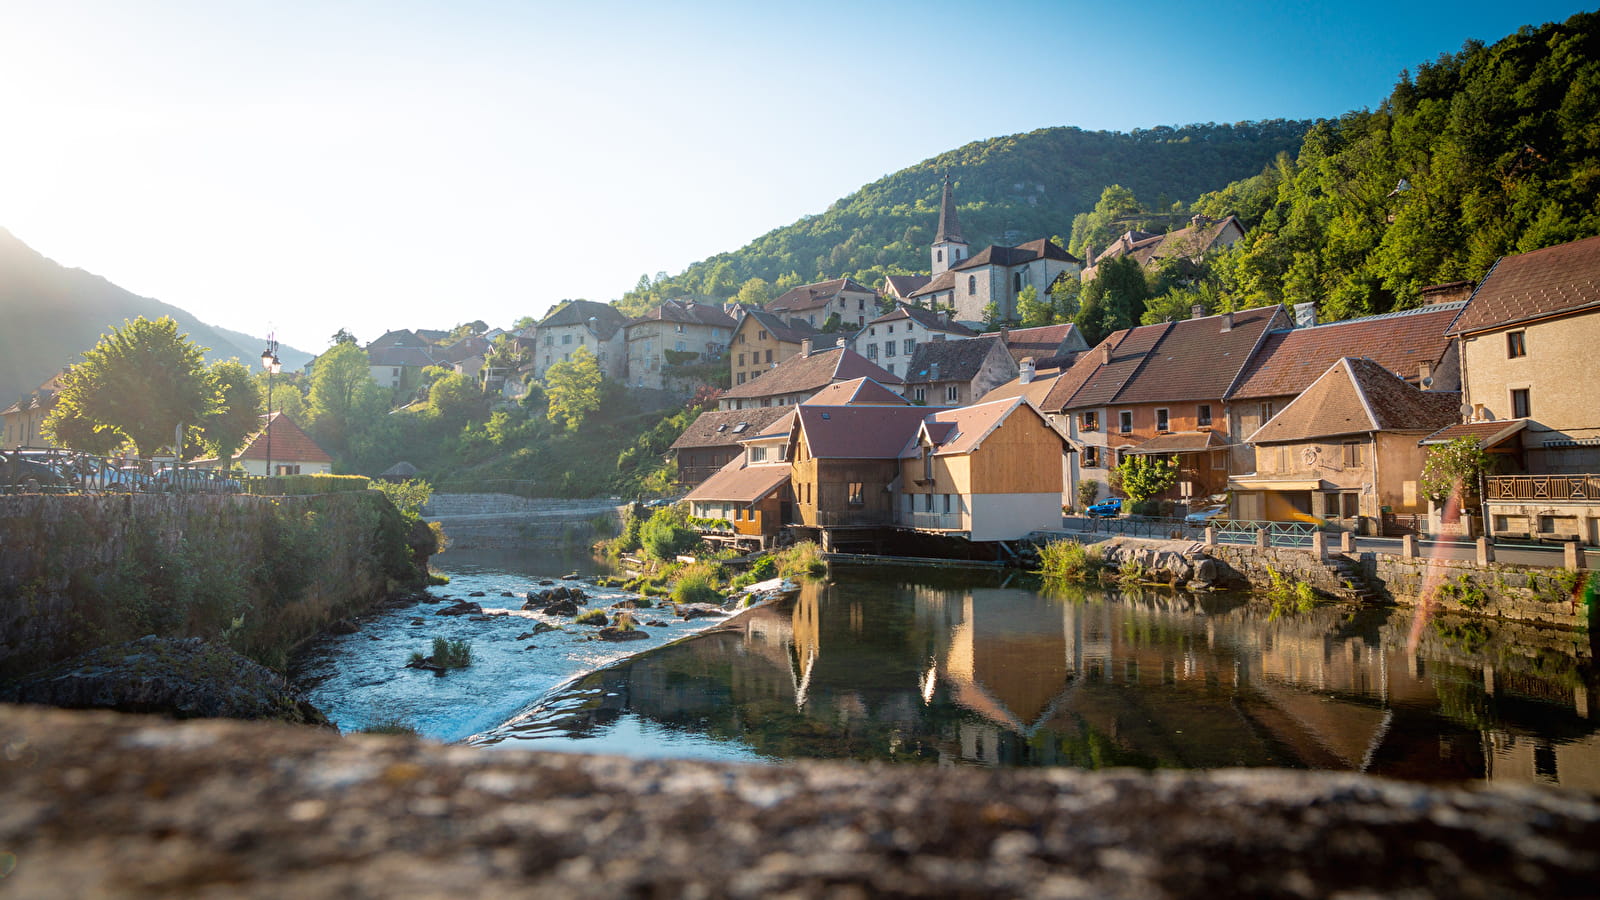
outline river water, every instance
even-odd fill
[[[806,584],[793,602],[751,610],[733,619],[674,624],[646,645],[609,645],[566,634],[514,641],[528,620],[470,623],[441,617],[413,627],[414,609],[378,617],[357,634],[330,640],[303,661],[300,677],[315,683],[309,698],[345,728],[392,717],[404,718],[429,736],[476,746],[774,762],[799,758],[840,758],[944,764],[1170,768],[1267,767],[1359,771],[1418,780],[1527,780],[1600,791],[1600,736],[1590,715],[1597,680],[1587,634],[1459,617],[1421,617],[1412,610],[1321,607],[1309,613],[1280,613],[1246,596],[1054,588],[996,573],[836,566],[828,581]],[[531,579],[595,569],[589,558],[445,555],[437,561],[453,580],[443,593],[485,590],[487,608],[501,589],[525,592]],[[435,634],[473,639],[475,666],[441,678],[398,666]]]

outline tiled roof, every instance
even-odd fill
[[[733,319],[724,312],[721,307],[689,301],[666,301],[630,324],[652,321],[660,321],[718,327],[732,329],[736,324]]]
[[[1055,383],[1063,373],[1058,371],[1052,374],[1036,375],[1032,381],[1025,385],[1021,383],[1020,377],[997,387],[984,395],[985,401],[1005,399],[1021,396],[1037,409],[1043,409],[1047,397]]]
[[[1464,334],[1504,327],[1547,317],[1600,308],[1600,235],[1573,242],[1526,253],[1501,258],[1475,291],[1466,307],[1449,328],[1450,334]]]
[[[1008,267],[1017,266],[1040,259],[1052,259],[1065,262],[1077,263],[1082,262],[1046,237],[1012,247],[992,245],[952,266],[952,270],[966,270],[989,265]]]
[[[978,449],[984,439],[1003,423],[1012,413],[1021,408],[1028,408],[1027,416],[1038,414],[1018,396],[1013,398],[988,401],[970,406],[931,412],[925,418],[923,427],[901,451],[901,459],[916,456],[917,445],[921,435],[925,433],[936,446],[935,455],[952,455],[970,453]]]
[[[426,367],[440,364],[437,360],[424,349],[413,347],[383,347],[375,350],[371,349],[367,350],[370,366],[389,367]]]
[[[909,439],[915,435],[924,417],[935,410],[926,407],[860,406],[821,406],[803,405],[795,408],[796,420],[805,435],[812,457],[832,459],[896,459]]]
[[[1055,412],[1071,408],[1103,406],[1116,398],[1173,323],[1159,323],[1115,332],[1090,351],[1082,354],[1070,369],[1059,379],[1046,400],[1045,412]],[[1111,347],[1109,364],[1104,360],[1102,347]]]
[[[607,340],[626,324],[627,318],[617,309],[609,304],[587,300],[570,300],[563,304],[538,323],[537,328],[551,328],[586,324],[592,317],[595,321],[594,328],[600,340]]]
[[[1034,357],[1037,362],[1048,359],[1058,359],[1075,351],[1085,349],[1086,345],[1074,324],[1067,323],[1028,328],[1008,329],[1004,335],[1011,354],[1018,362],[1027,357]],[[981,337],[1000,337],[1002,332],[984,332]]]
[[[778,342],[798,344],[806,337],[815,337],[818,333],[816,328],[803,320],[796,319],[786,320],[774,314],[758,309],[747,308],[745,312],[746,317],[753,319]]]
[[[1436,431],[1459,418],[1460,394],[1419,390],[1371,360],[1341,358],[1285,408],[1245,440],[1250,443],[1284,443],[1326,437],[1384,431]]]
[[[902,298],[906,298],[922,289],[932,280],[932,276],[920,275],[891,275],[886,277],[886,286],[896,295]]]
[[[271,457],[274,463],[331,463],[333,458],[281,411],[272,413],[265,428],[250,438],[243,450],[235,458],[266,461],[268,440],[270,435]]]
[[[902,380],[848,348],[835,348],[812,353],[809,357],[797,354],[766,371],[758,377],[724,392],[719,399],[744,399],[781,396],[798,393],[815,393],[833,382],[867,376],[883,384],[902,384]]]
[[[911,405],[909,400],[891,391],[871,378],[863,377],[831,384],[803,402],[810,405],[868,405],[872,404]]]
[[[753,503],[764,498],[789,480],[792,467],[788,465],[747,465],[743,455],[735,458],[687,494],[685,500],[707,500]]]
[[[390,331],[369,343],[365,349],[371,352],[376,349],[386,349],[398,347],[425,347],[428,342],[409,330],[403,330]]]
[[[1002,346],[997,338],[976,338],[968,340],[918,343],[907,366],[905,380],[907,384],[929,383],[954,381],[969,382],[979,374],[989,356]]]
[[[1423,438],[1419,443],[1423,445],[1441,444],[1464,437],[1470,437],[1478,440],[1480,448],[1486,449],[1500,443],[1522,431],[1528,423],[1528,419],[1513,419],[1509,420],[1487,421],[1453,424]]]
[[[1345,356],[1365,357],[1414,383],[1418,379],[1420,362],[1439,363],[1451,343],[1445,329],[1466,303],[1461,301],[1428,307],[1301,328],[1272,332],[1228,399],[1237,400],[1296,395],[1318,378],[1336,360]]]
[[[954,290],[956,272],[952,269],[932,277],[930,281],[920,288],[913,292],[913,296],[924,296]]]
[[[1114,397],[1112,402],[1129,403],[1224,399],[1235,385],[1269,328],[1287,326],[1289,321],[1282,308],[1276,305],[1238,311],[1234,313],[1173,322],[1141,366]],[[1224,325],[1231,317],[1231,326],[1224,330]]]
[[[450,364],[462,362],[476,356],[483,356],[492,346],[491,342],[480,336],[474,335],[463,338],[447,347],[437,351],[433,354],[434,358],[442,363]]]
[[[754,436],[789,412],[786,407],[759,407],[750,409],[734,410],[714,410],[705,412],[695,419],[669,448],[673,450],[736,445],[740,440]]]
[[[869,325],[885,324],[909,319],[914,321],[928,330],[950,334],[962,337],[976,337],[976,332],[962,324],[948,320],[941,314],[920,306],[899,302],[894,310],[868,322]]]
[[[1196,432],[1181,432],[1156,436],[1136,446],[1129,452],[1144,454],[1198,452],[1230,446],[1227,439],[1211,431],[1200,431]]]
[[[840,293],[846,291],[874,294],[875,292],[849,278],[839,278],[792,288],[765,305],[765,310],[769,312],[783,312],[813,308],[830,301]]]

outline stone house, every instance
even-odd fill
[[[999,338],[974,338],[966,340],[927,343],[917,346],[905,372],[905,395],[915,403],[949,406],[965,406],[979,401],[991,390],[1018,377],[1019,367]]]
[[[803,343],[809,338],[815,345],[820,335],[805,319],[788,320],[778,315],[760,310],[741,307],[735,311],[738,319],[730,345],[731,385],[735,387],[746,383],[801,352]]]
[[[1060,529],[1064,440],[1037,411],[1020,396],[1007,399],[926,413],[913,438],[900,453],[897,521],[905,527],[980,541],[1005,541],[1021,539],[1036,531]]]
[[[1417,486],[1425,454],[1418,441],[1458,418],[1459,393],[1419,390],[1373,360],[1348,358],[1338,359],[1324,374],[1246,440],[1256,446],[1257,472],[1231,477],[1227,485],[1233,492],[1233,516],[1238,519],[1285,521],[1332,521],[1347,529],[1375,535],[1385,514],[1425,514],[1429,503]]]
[[[765,311],[781,317],[788,321],[801,320],[815,328],[823,327],[830,315],[837,315],[842,325],[849,327],[859,327],[877,315],[878,292],[846,277],[791,288],[764,306]]]
[[[853,345],[856,350],[891,373],[904,374],[904,367],[918,346],[930,342],[958,341],[975,337],[977,332],[952,320],[949,315],[906,304],[898,304],[894,310],[872,320],[855,337]]]
[[[701,363],[719,360],[724,357],[736,323],[720,307],[688,301],[672,300],[664,303],[624,327],[627,358],[627,383],[635,387],[653,389],[668,389],[668,366],[686,362]]]
[[[1076,359],[1076,355],[1089,349],[1086,342],[1074,324],[1066,323],[1046,326],[1019,328],[1002,327],[999,331],[982,333],[981,337],[998,337],[1004,342],[1008,350],[1019,365],[1026,358],[1033,358],[1036,372],[1067,367]]]
[[[588,300],[568,300],[556,307],[532,329],[533,351],[531,362],[533,376],[542,379],[550,366],[568,359],[580,347],[586,347],[594,355],[604,378],[621,381],[626,377],[628,359],[624,328],[627,323],[626,317],[612,305]]]
[[[955,319],[964,323],[980,323],[984,321],[986,308],[993,302],[1000,320],[1014,320],[1018,317],[1016,299],[1025,287],[1033,286],[1040,296],[1046,296],[1058,277],[1077,277],[1082,263],[1051,239],[1039,239],[1012,247],[992,245],[972,256],[962,259],[947,271],[934,275],[928,284],[916,291],[910,299],[914,304],[930,308],[948,308],[953,310]]]
[[[794,406],[809,399],[819,391],[833,383],[866,377],[894,390],[902,385],[902,378],[888,372],[847,347],[838,347],[814,352],[809,339],[804,339],[801,351],[754,380],[734,386],[718,396],[719,409],[746,409],[755,407]]]
[[[1137,231],[1126,232],[1098,254],[1086,253],[1090,258],[1081,275],[1085,282],[1093,279],[1098,265],[1105,260],[1130,256],[1147,270],[1154,270],[1167,261],[1198,263],[1207,255],[1216,250],[1230,246],[1244,236],[1244,228],[1235,216],[1229,215],[1219,220],[1197,215],[1185,227],[1160,235]]]
[[[1524,534],[1553,539],[1576,537],[1586,543],[1600,544],[1600,393],[1600,372],[1593,355],[1600,339],[1600,239],[1595,237],[1499,259],[1447,330],[1459,340],[1463,402],[1470,423],[1500,423],[1509,427],[1485,429],[1486,444],[1503,460],[1504,469],[1487,479],[1485,503],[1490,527],[1496,535]]]
[[[729,410],[708,410],[695,419],[668,449],[676,455],[678,484],[693,485],[701,483],[742,454],[741,443],[785,416],[789,408],[774,406]]]
[[[443,364],[435,354],[435,348],[425,340],[409,330],[389,331],[366,346],[371,375],[376,383],[397,393],[410,393],[422,384],[422,369]]]

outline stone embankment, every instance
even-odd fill
[[[601,521],[609,522],[609,532],[615,533],[629,505],[616,498],[569,500],[545,498],[532,499],[505,494],[439,494],[435,493],[423,511],[425,520],[441,522],[452,547],[459,549],[514,549],[538,543],[588,544],[600,536],[595,525]]]
[[[323,730],[226,721],[173,723],[142,717],[0,706],[0,885],[12,896],[449,897],[564,896],[1027,896],[1050,897],[1325,896],[1550,897],[1591,895],[1600,871],[1600,802],[1585,794],[1531,786],[1431,787],[1353,775],[1270,770],[1166,773],[956,769],[827,763],[753,766],[506,751],[490,753],[399,738],[337,737]]]

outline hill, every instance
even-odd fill
[[[0,229],[0,344],[0,407],[31,391],[50,376],[76,361],[110,328],[141,315],[151,319],[170,315],[197,344],[208,348],[207,361],[236,358],[248,365],[257,366],[265,340],[209,326],[178,307],[134,294],[90,272],[63,267],[33,250],[5,229]],[[308,353],[281,346],[279,356],[286,368],[298,368],[311,358]]]
[[[953,179],[963,233],[975,252],[990,243],[1010,244],[1043,236],[1066,236],[1076,215],[1090,211],[1107,185],[1120,184],[1163,207],[1188,200],[1263,170],[1282,153],[1297,153],[1310,121],[1272,121],[1163,127],[1120,133],[1059,127],[976,142],[942,154],[881,179],[834,203],[824,212],[774,230],[738,250],[695,263],[679,276],[646,279],[621,302],[625,310],[637,312],[666,297],[693,296],[721,299],[733,296],[748,278],[797,283],[847,275],[868,285],[880,284],[884,275],[926,272],[944,173]]]

